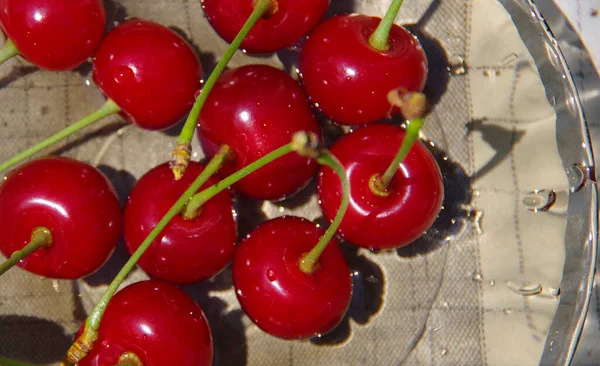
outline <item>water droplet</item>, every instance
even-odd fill
[[[450,61],[447,69],[450,74],[457,76],[466,74],[467,72],[465,65],[464,60],[461,56],[456,55],[451,57]]]
[[[159,273],[164,273],[168,271],[168,260],[167,258],[163,256],[162,258],[161,256],[156,264],[156,271]]]
[[[479,282],[483,280],[483,276],[478,272],[473,272],[471,275],[472,280]]]
[[[450,304],[446,301],[442,303],[442,306],[443,310],[448,311],[450,309],[449,305]]]
[[[441,325],[431,325],[429,328],[430,331],[432,332],[436,332],[442,329],[443,326]]]
[[[514,311],[510,308],[506,308],[508,309],[504,309],[503,311],[505,315],[509,315]]]
[[[548,287],[548,291],[551,297],[552,296],[559,296],[560,292],[560,288]]]
[[[578,164],[574,164],[568,168],[566,172],[571,192],[577,192],[582,187],[586,177],[584,172],[582,168]]]
[[[117,84],[126,84],[130,83],[134,80],[135,74],[134,70],[130,67],[126,66],[121,66],[116,69],[113,76],[114,80]]]
[[[535,190],[523,198],[523,203],[528,210],[535,212],[546,212],[553,206],[556,201],[556,192],[553,190]]]
[[[542,292],[542,285],[539,283],[535,283],[517,284],[512,281],[507,281],[506,285],[509,289],[518,294],[524,296],[531,296],[539,294]]]
[[[486,68],[485,70],[484,68],[483,75],[486,77],[492,79],[492,78],[494,79],[498,76],[500,75],[500,71],[498,70]]]
[[[242,49],[241,51],[243,54],[247,54],[247,50],[246,49]]]
[[[448,350],[446,348],[442,348],[440,352],[440,356],[443,357],[448,353]]]
[[[269,281],[274,282],[278,279],[277,278],[275,271],[271,269],[270,268],[267,272],[267,279],[268,277]]]
[[[490,280],[489,285],[491,286],[495,286],[495,281],[494,280]]]

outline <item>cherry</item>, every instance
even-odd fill
[[[338,123],[350,125],[369,123],[386,117],[392,112],[392,106],[386,97],[392,90],[421,91],[425,84],[428,69],[426,56],[417,39],[405,29],[397,25],[392,26],[388,39],[389,49],[381,51],[370,45],[369,38],[381,22],[380,18],[361,15],[342,15],[330,19],[320,24],[310,35],[303,49],[300,60],[302,82],[312,102],[326,115]]]
[[[105,95],[111,99],[121,108],[123,117],[145,129],[154,130],[165,129],[179,122],[189,111],[195,100],[195,94],[201,87],[202,70],[198,58],[189,44],[175,32],[161,25],[148,21],[134,19],[123,23],[109,32],[97,51],[93,64],[93,78]]]
[[[19,53],[30,62],[41,68],[49,70],[68,70],[74,68],[92,56],[104,34],[105,26],[105,11],[101,0],[79,0],[75,2],[71,0],[0,0],[0,20],[3,30]]]
[[[303,256],[315,246],[322,232],[316,224],[304,219],[289,216],[267,221],[258,227],[245,238],[237,249],[233,264],[233,281],[237,296],[243,309],[256,324],[267,333],[282,338],[307,338],[330,332],[340,323],[349,306],[352,290],[352,280],[349,268],[336,240],[332,240],[320,257],[313,273],[307,274],[300,270],[299,263]]]
[[[343,238],[354,244],[371,249],[388,249],[407,245],[419,237],[431,226],[440,210],[443,199],[443,185],[441,173],[435,159],[422,143],[416,141],[392,179],[386,196],[374,192],[370,185],[372,177],[382,174],[394,158],[405,136],[404,132],[400,127],[384,124],[373,124],[356,130],[338,140],[331,149],[331,153],[335,155],[345,167],[351,187],[350,206],[339,228],[339,232]],[[341,201],[341,184],[331,169],[324,167],[319,174],[318,192],[324,216],[331,222]]]
[[[115,191],[104,175],[87,164],[66,158],[44,158],[27,163],[11,172],[0,187],[0,249],[6,257],[21,249],[30,241],[33,231],[42,227],[46,228],[51,232],[52,240],[49,247],[38,249],[20,262],[19,266],[28,271],[51,278],[74,279],[89,275],[103,264],[114,249],[120,233],[121,217],[120,207]]]
[[[213,345],[211,332],[202,309],[186,294],[174,286],[161,281],[151,280],[132,284],[118,292],[110,302],[101,323],[96,343],[89,354],[78,363],[79,366],[132,365],[147,365],[208,366],[213,364]]]
[[[237,238],[236,223],[233,214],[232,199],[229,191],[223,191],[202,205],[199,216],[188,221],[179,215],[175,216],[140,259],[138,265],[153,276],[173,283],[187,283],[201,281],[212,277],[221,271],[232,259]],[[146,173],[137,183],[130,195],[125,209],[124,230],[126,246],[132,254],[169,209],[205,167],[199,163],[191,163],[188,168],[188,173],[179,180],[175,180],[168,164],[162,164]],[[207,188],[218,181],[210,178],[201,189]]]
[[[235,153],[234,163],[226,164],[222,170],[227,175],[246,166],[290,141],[294,133],[301,130],[313,132],[320,136],[320,129],[302,90],[296,82],[282,71],[266,65],[249,65],[225,72],[216,83],[200,115],[197,131],[204,151],[208,156],[212,156],[220,145],[229,145]],[[281,199],[294,193],[305,186],[316,171],[315,161],[290,154],[249,175],[233,187],[244,195],[259,199]]]
[[[260,20],[240,45],[247,51],[253,53],[263,53],[276,51],[292,45],[316,26],[329,7],[330,0],[306,0],[302,1],[288,0],[271,0],[271,10],[268,16]],[[219,35],[229,42],[233,40],[252,12],[256,0],[202,0],[201,3],[208,20]]]

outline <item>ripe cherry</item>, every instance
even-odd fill
[[[308,275],[299,269],[299,262],[302,256],[311,250],[318,242],[322,232],[317,225],[307,220],[296,217],[284,217],[264,222],[244,239],[237,250],[233,264],[233,281],[237,296],[243,309],[256,324],[267,333],[282,338],[306,338],[328,333],[339,324],[348,308],[352,292],[352,280],[349,268],[336,240],[332,240],[320,257],[315,271]]]
[[[105,95],[116,103],[121,108],[123,117],[145,129],[155,130],[168,128],[179,122],[189,111],[195,99],[195,94],[201,87],[202,70],[198,58],[189,44],[175,32],[161,25],[148,21],[134,19],[121,24],[112,30],[101,43],[93,62],[93,78]]]
[[[139,260],[138,265],[152,276],[174,283],[187,283],[201,281],[212,277],[218,273],[232,260],[237,236],[236,224],[233,212],[232,200],[230,192],[225,190],[203,204],[199,216],[190,220],[184,219],[181,215],[175,216]],[[165,214],[200,173],[205,168],[203,164],[192,162],[188,168],[188,172],[179,180],[175,180],[168,164],[162,164],[146,173],[137,183],[130,195],[125,209],[124,226],[125,241],[129,252],[133,253]],[[212,178],[203,185],[202,190],[216,183],[218,179]]]
[[[14,44],[22,56],[40,68],[51,70],[68,70],[74,68],[92,56],[101,40],[105,30],[105,10],[101,0],[79,0],[75,2],[68,0],[0,0],[0,22],[5,33]]]
[[[306,0],[302,1],[288,0],[271,0],[271,10],[269,15],[258,21],[252,30],[241,44],[242,48],[251,53],[260,53],[273,52],[291,46],[318,24],[330,5],[330,0]],[[218,34],[230,43],[243,26],[254,8],[255,0],[201,0],[202,6],[209,21]]]
[[[397,25],[392,26],[388,41],[389,48],[383,52],[369,45],[369,38],[381,21],[380,18],[361,15],[342,15],[330,19],[320,24],[310,35],[302,51],[300,63],[303,84],[312,102],[326,115],[338,123],[350,125],[369,123],[386,117],[392,112],[392,106],[387,98],[389,92],[398,89],[409,91],[421,91],[425,84],[428,69],[426,56],[417,39],[405,29]]]
[[[216,152],[219,146],[224,144],[230,146],[235,154],[234,162],[224,165],[222,171],[227,175],[244,167],[270,152],[290,142],[294,133],[301,130],[313,132],[320,136],[320,129],[302,90],[296,82],[282,71],[266,65],[250,65],[228,71],[221,76],[215,85],[200,115],[197,131],[205,153],[210,157]],[[316,171],[316,163],[309,159],[290,154],[253,173],[236,184],[233,188],[242,194],[259,199],[280,199],[293,194],[306,185]]]
[[[47,248],[39,248],[18,264],[27,271],[51,278],[74,279],[89,275],[101,266],[113,251],[120,233],[121,213],[116,193],[106,177],[94,168],[84,163],[65,158],[44,158],[24,164],[10,173],[0,187],[0,249],[5,256],[10,256],[14,252],[21,249],[30,241],[32,233],[37,227],[46,227],[52,234],[52,244]]]
[[[338,140],[330,150],[337,157],[346,169],[351,188],[350,205],[338,231],[343,238],[354,244],[371,249],[384,249],[395,248],[409,244],[423,234],[433,223],[440,210],[443,199],[443,187],[442,176],[436,161],[424,145],[417,141],[413,146],[395,174],[388,189],[388,195],[380,195],[371,188],[370,182],[373,177],[384,173],[394,158],[405,136],[404,132],[400,127],[384,124],[373,124],[356,130]],[[320,173],[318,183],[318,192],[324,216],[329,220],[333,220],[341,199],[341,186],[337,177],[331,169],[324,167]]]
[[[173,285],[161,281],[151,280],[132,284],[118,292],[110,302],[102,319],[97,339],[90,353],[77,364],[81,366],[98,366],[123,364],[142,365],[211,366],[213,359],[213,345],[211,333],[203,311],[190,297]]]

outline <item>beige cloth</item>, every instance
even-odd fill
[[[364,272],[367,285],[384,290],[382,307],[372,309],[367,325],[349,319],[350,338],[339,344],[324,346],[305,341],[285,341],[263,334],[238,308],[228,271],[210,283],[184,287],[204,307],[213,327],[218,365],[397,365],[403,362],[409,365],[532,365],[538,363],[546,334],[557,303],[553,290],[559,286],[564,255],[565,216],[546,213],[536,214],[526,210],[521,201],[533,189],[566,189],[567,183],[555,148],[555,117],[533,63],[506,11],[494,0],[407,1],[397,22],[415,24],[422,18],[421,31],[444,46],[435,48],[436,42],[427,42],[434,91],[445,90],[428,119],[423,134],[450,157],[442,162],[450,190],[438,230],[416,245],[397,252],[372,253],[360,250],[362,261],[376,270]],[[37,362],[52,362],[61,358],[77,328],[126,258],[122,246],[104,269],[87,279],[74,282],[45,280],[17,269],[0,278],[0,354]],[[23,60],[12,60],[0,69],[0,161],[86,114],[102,103],[102,98],[89,81],[89,69],[84,67],[78,72],[50,73],[30,68]],[[167,160],[175,140],[174,133],[148,132],[132,127],[116,133],[123,125],[119,118],[112,118],[69,140],[62,154],[103,166],[124,200],[136,179],[154,166]],[[212,65],[227,46],[206,23],[198,0],[147,1],[121,0],[107,2],[109,18],[117,21],[131,15],[179,27],[200,50],[204,66]],[[245,228],[252,224],[243,214],[260,208],[268,218],[294,213],[316,220],[320,215],[315,197],[303,197],[299,206],[277,203],[254,204],[243,201],[240,219]],[[355,10],[372,15],[382,15],[390,1],[358,0]],[[253,58],[238,52],[230,66],[252,63],[281,64],[277,56]],[[515,286],[541,284],[541,295],[525,298],[515,292]],[[350,0],[332,0],[334,9],[349,11]],[[138,269],[128,277],[127,284],[147,277]],[[472,191],[466,188],[469,176],[474,178]],[[490,170],[485,167],[498,160]]]

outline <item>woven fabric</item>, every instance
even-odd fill
[[[216,365],[478,365],[537,364],[558,299],[552,289],[559,287],[564,256],[565,216],[529,212],[522,203],[524,196],[535,189],[566,189],[567,185],[555,145],[554,113],[529,53],[521,41],[508,13],[494,0],[426,0],[405,2],[397,23],[408,24],[423,43],[431,65],[427,91],[434,103],[423,132],[443,171],[447,195],[444,209],[434,227],[419,241],[401,250],[377,253],[345,247],[355,278],[355,296],[349,315],[334,333],[311,341],[284,341],[264,334],[241,312],[232,288],[229,269],[207,283],[182,287],[204,307],[212,328],[216,350]],[[35,362],[59,361],[68,347],[72,336],[126,259],[126,252],[121,243],[115,254],[99,272],[77,282],[44,280],[15,268],[0,279],[0,354]],[[20,59],[8,61],[0,70],[0,161],[52,132],[57,131],[101,105],[102,97],[89,79],[89,65],[72,72],[54,73],[39,71]],[[126,126],[115,116],[61,144],[55,152],[98,165],[117,187],[123,204],[135,181],[151,168],[168,159],[179,127],[167,132],[149,132]],[[205,71],[210,71],[227,46],[208,25],[197,0],[112,0],[106,2],[110,24],[133,16],[175,26],[198,49]],[[291,213],[320,221],[317,199],[307,193],[286,203],[238,201],[241,233],[262,220]],[[332,0],[332,14],[340,11],[382,15],[391,1],[357,0]],[[254,58],[238,52],[231,62],[231,67],[252,63],[264,63],[286,68],[294,75],[295,49],[264,57]],[[524,298],[514,287],[541,284],[542,294]],[[128,277],[126,284],[148,278],[139,268]],[[195,152],[200,152],[198,141],[194,141]]]

